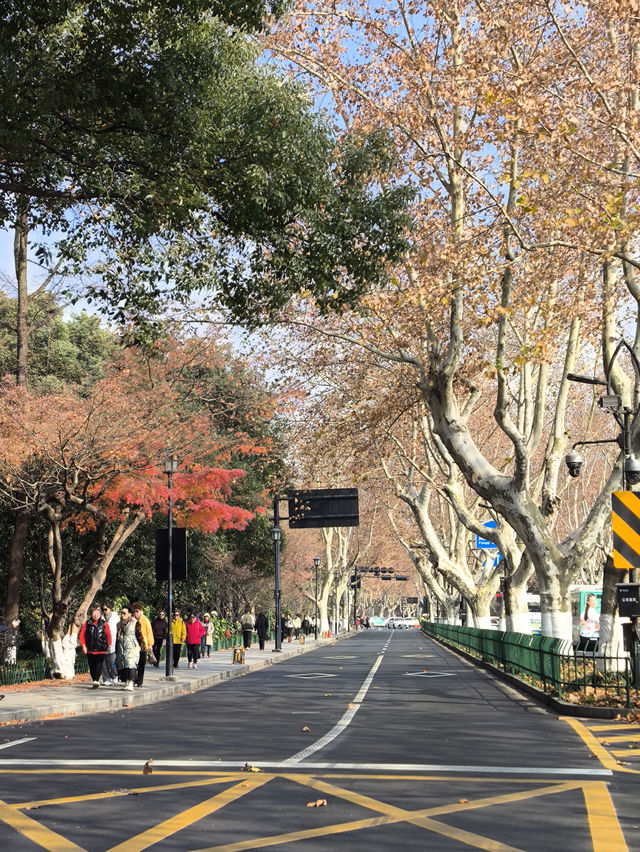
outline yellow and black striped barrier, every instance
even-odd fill
[[[630,491],[619,491],[612,494],[613,565],[617,570],[626,571],[640,568],[640,495]]]

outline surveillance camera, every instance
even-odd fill
[[[624,471],[626,479],[629,485],[635,485],[640,483],[640,463],[633,453],[625,458],[624,463]]]
[[[581,455],[574,450],[572,450],[565,458],[565,460],[570,476],[575,477],[579,476],[583,463],[583,459]]]

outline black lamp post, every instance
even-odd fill
[[[321,560],[316,556],[313,561],[314,566],[315,570],[315,609],[314,632],[314,637],[317,642],[318,636],[318,619],[319,615],[318,598],[318,572]]]
[[[281,628],[280,593],[280,552],[281,530],[279,524],[279,501],[276,496],[274,499],[274,525],[270,532],[272,540],[274,544],[274,587],[275,609],[275,652],[281,652],[281,643],[282,639]]]
[[[172,677],[173,667],[173,649],[172,630],[173,608],[173,579],[172,572],[173,566],[172,527],[173,523],[172,508],[173,503],[171,490],[172,488],[172,478],[178,467],[178,462],[174,455],[170,458],[166,459],[163,465],[163,472],[167,474],[169,494],[168,499],[168,604],[167,613],[168,625],[166,641],[166,649],[165,674],[167,678]]]

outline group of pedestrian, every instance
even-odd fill
[[[110,601],[91,605],[88,619],[83,623],[79,635],[79,642],[87,658],[93,689],[98,688],[101,680],[107,686],[123,683],[125,690],[133,691],[134,687],[143,687],[146,663],[159,667],[161,651],[170,628],[173,642],[173,667],[178,668],[183,643],[187,646],[188,666],[196,669],[202,643],[209,657],[213,642],[214,626],[208,613],[203,624],[194,611],[190,609],[184,621],[178,608],[174,612],[170,627],[164,611],[160,611],[152,623],[144,613],[142,603],[123,604],[119,616],[113,611]]]
[[[303,618],[299,615],[286,614],[281,616],[281,634],[282,638],[290,642],[294,639],[299,639],[301,635],[307,637],[313,629],[313,620],[306,614]]]
[[[171,630],[173,669],[178,668],[182,652],[182,646],[186,645],[188,668],[197,669],[199,660],[204,657],[210,658],[215,634],[215,625],[210,613],[205,613],[202,622],[193,609],[187,610],[185,619],[180,608],[174,609],[170,623],[165,610],[160,610],[152,621],[145,615],[141,601],[122,605],[120,616],[115,613],[110,602],[93,604],[79,634],[79,642],[87,657],[93,688],[98,688],[101,682],[107,686],[123,683],[125,689],[131,691],[136,687],[142,687],[147,663],[159,668],[162,649]],[[256,616],[252,606],[240,619],[244,648],[250,648],[254,631],[258,633],[259,648],[263,651],[268,635],[268,618],[262,611]]]

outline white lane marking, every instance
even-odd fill
[[[348,726],[359,709],[378,669],[384,657],[384,653],[392,637],[389,637],[378,656],[356,696],[342,717],[332,729],[314,743],[284,761],[286,765],[295,765],[326,746],[342,733]]]
[[[37,739],[36,737],[27,737],[21,739],[6,743],[0,745],[0,749],[8,748],[19,744],[28,742]]]
[[[367,763],[309,762],[297,767],[298,770],[339,770],[343,771],[441,773],[465,773],[493,775],[571,776],[608,777],[613,775],[613,770],[602,768],[501,766],[392,763]],[[243,769],[246,765],[246,761],[164,760],[154,758],[154,767],[158,770],[196,770],[213,771],[223,769]],[[0,769],[7,767],[72,768],[86,770],[90,766],[86,759],[62,760],[0,759]],[[127,770],[133,768],[141,768],[148,758],[146,755],[136,760],[99,759],[100,769],[109,768]],[[291,761],[266,761],[255,760],[250,763],[258,769],[279,771],[291,769]]]

